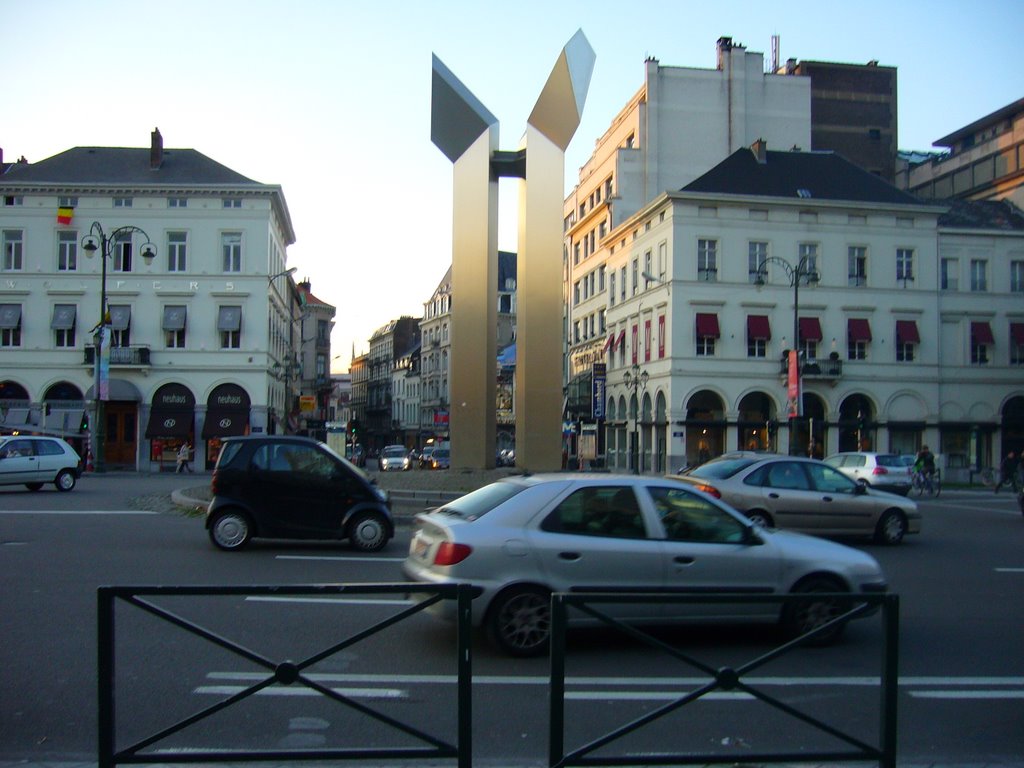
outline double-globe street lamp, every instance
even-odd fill
[[[98,251],[101,257],[100,319],[94,329],[94,445],[93,452],[95,472],[105,472],[105,445],[106,431],[104,402],[108,395],[105,387],[101,387],[101,383],[105,384],[108,371],[101,367],[102,351],[108,335],[109,315],[107,304],[107,259],[111,257],[113,248],[119,243],[126,242],[130,245],[136,232],[146,239],[139,251],[148,266],[157,255],[157,248],[143,229],[130,225],[123,225],[106,234],[99,222],[93,222],[87,235],[82,238],[82,247],[88,257],[94,256]]]
[[[801,257],[795,266],[782,257],[770,256],[763,259],[757,267],[755,283],[759,288],[765,285],[767,278],[767,264],[774,263],[780,265],[787,276],[793,289],[793,339],[788,358],[787,399],[787,411],[789,422],[789,455],[795,455],[796,419],[802,415],[802,394],[800,385],[801,365],[799,354],[800,339],[799,330],[799,289],[801,281],[805,281],[807,285],[816,284],[819,280],[819,275],[815,268],[815,259],[811,256],[806,255]]]
[[[638,425],[640,413],[640,401],[645,393],[649,375],[645,369],[641,369],[637,363],[633,363],[630,369],[623,374],[623,381],[627,389],[632,391],[630,402],[633,407],[633,428],[631,446],[632,462],[632,470],[634,474],[639,474],[639,434]]]

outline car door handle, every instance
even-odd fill
[[[576,552],[560,552],[558,556],[561,560],[575,561],[580,559],[581,557],[580,553]]]
[[[770,499],[771,498],[776,499],[780,498],[780,494],[773,492],[768,493]]]
[[[823,496],[821,501],[827,502],[831,502],[834,500],[833,497],[829,496]]]
[[[685,565],[689,565],[694,564],[695,558],[691,556],[674,556],[674,562],[678,564]]]

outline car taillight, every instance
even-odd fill
[[[217,495],[219,491],[218,482],[218,473],[215,469],[211,476],[211,491],[213,495]]]
[[[888,475],[888,470],[884,467],[880,466],[876,466],[872,471],[872,475]]]
[[[710,495],[716,498],[721,499],[722,495],[720,491],[715,487],[710,485],[704,484],[698,484],[696,487],[701,491]]]
[[[464,560],[470,555],[472,550],[470,546],[462,544],[445,541],[440,544],[435,555],[434,564],[440,566],[448,566],[456,564]]]

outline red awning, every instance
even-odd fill
[[[1024,323],[1016,322],[1010,322],[1010,337],[1014,344],[1019,345],[1024,345]]]
[[[703,338],[720,338],[720,333],[717,315],[712,313],[696,313],[696,336]]]
[[[748,339],[753,340],[771,340],[771,335],[770,324],[768,316],[762,315],[749,315],[747,318],[747,331]]]
[[[971,323],[971,335],[972,341],[976,343],[989,345],[994,344],[994,339],[991,328],[989,323],[985,321],[976,321]]]
[[[800,341],[809,341],[818,342],[822,340],[823,336],[819,320],[819,318],[799,318],[799,327]]]
[[[603,349],[604,353],[608,353],[609,349],[613,349],[614,342],[615,338],[615,334],[611,334],[607,339]]]
[[[625,337],[626,331],[622,330],[619,334],[616,341],[613,345],[613,349],[620,348],[624,346],[625,342]]]
[[[920,344],[920,338],[917,326],[915,320],[896,320],[896,340],[898,344]]]
[[[866,318],[850,318],[848,321],[848,337],[850,342],[870,342],[872,338],[869,322]]]

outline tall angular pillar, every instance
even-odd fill
[[[433,66],[431,139],[454,164],[452,295],[452,337],[449,376],[452,467],[490,468],[494,465],[496,414],[497,179],[500,175],[521,177],[517,276],[516,465],[535,472],[561,468],[562,373],[563,369],[562,212],[564,197],[564,153],[578,126],[596,57],[581,30],[564,47],[530,116],[523,144],[518,153],[499,153],[497,120],[434,55]]]

